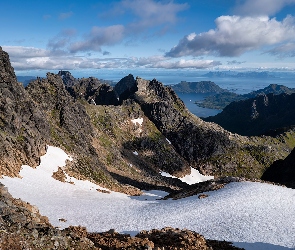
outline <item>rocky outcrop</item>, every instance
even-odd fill
[[[205,121],[214,122],[231,132],[249,136],[267,134],[270,130],[274,130],[295,125],[295,114],[294,110],[295,100],[295,94],[283,94],[279,95],[269,94],[267,95],[261,95],[255,98],[237,102],[234,102],[229,105],[220,113],[212,117],[204,118]]]
[[[114,89],[117,94],[118,97],[121,104],[124,100],[126,100],[133,94],[137,91],[137,86],[134,79],[133,75],[129,74],[129,75],[123,78],[116,84]]]
[[[279,160],[274,162],[263,174],[261,178],[263,180],[272,182],[279,183],[286,186],[291,188],[295,188],[295,149],[293,149],[289,156],[288,156],[283,160]]]
[[[145,114],[169,140],[175,148],[177,152],[195,168],[199,170],[204,174],[218,176],[240,176],[250,178],[259,178],[263,172],[274,160],[283,158],[291,148],[288,146],[284,147],[280,141],[269,138],[249,138],[237,135],[225,130],[217,124],[204,122],[203,120],[191,114],[172,89],[155,80],[149,81],[137,77],[136,82],[138,88],[133,97],[140,105]],[[287,151],[283,152],[282,147]]]
[[[58,72],[58,75],[62,78],[63,82],[64,83],[66,87],[71,87],[78,83],[78,80],[72,76],[72,74],[68,71],[62,71],[62,70]]]
[[[78,228],[72,227],[63,231],[56,229],[48,222],[48,218],[41,215],[36,207],[29,204],[18,199],[14,199],[8,192],[6,188],[1,183],[0,186],[0,249],[11,249],[15,250],[28,249],[79,249],[97,249],[91,241],[83,235],[77,233]]]
[[[119,249],[137,249],[160,250],[158,249],[167,250],[172,250],[176,249],[183,250],[233,250],[243,249],[232,246],[232,243],[224,241],[219,241],[207,240],[201,235],[195,232],[189,230],[183,229],[183,230],[167,227],[160,230],[156,229],[148,231],[142,231],[134,237],[127,234],[121,234],[117,233],[113,230],[103,233],[92,233],[88,234],[89,239],[93,241],[96,247],[103,250],[112,249],[116,250]]]
[[[39,163],[39,157],[45,153],[46,143],[49,140],[50,130],[44,115],[28,94],[26,92],[22,84],[17,82],[16,77],[10,63],[8,54],[0,48],[0,167],[0,174],[3,174],[11,176],[16,176],[20,169],[21,165],[25,163],[36,167]]]
[[[70,164],[72,166],[68,169],[73,174],[80,174],[78,178],[88,178],[99,183],[104,186],[112,187],[114,180],[107,172],[103,163],[101,163],[100,158],[96,149],[92,144],[94,133],[90,118],[86,111],[85,106],[78,102],[74,101],[66,89],[60,76],[48,72],[46,79],[38,79],[32,82],[27,86],[26,90],[29,94],[34,102],[38,104],[43,113],[46,117],[46,123],[49,126],[50,136],[49,142],[53,145],[63,148],[66,152],[71,154],[74,159]]]
[[[67,86],[67,89],[72,96],[77,100],[78,99],[85,99],[88,103],[96,105],[118,105],[118,101],[117,96],[114,90],[110,85],[103,83],[100,82],[97,78],[91,77],[89,78],[83,78],[78,80],[77,79],[75,84],[71,86]]]
[[[171,85],[174,91],[182,93],[220,93],[227,92],[227,90],[221,88],[213,82],[209,81],[191,82],[181,81],[180,83],[173,85]]]

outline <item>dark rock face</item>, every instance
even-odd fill
[[[261,178],[263,180],[272,182],[279,183],[286,186],[291,188],[295,188],[295,149],[293,149],[289,156],[287,156],[285,160],[279,160],[274,162],[264,173]]]
[[[80,98],[86,99],[88,103],[96,105],[118,105],[118,100],[115,92],[113,88],[107,84],[101,83],[97,78],[91,77],[89,78],[83,78],[78,80],[77,79],[75,84],[71,86],[67,87],[67,89],[72,96],[76,99],[82,99]]]
[[[261,95],[255,98],[237,102],[234,102],[229,105],[219,114],[212,117],[204,118],[205,121],[214,122],[231,132],[249,136],[265,134],[269,131],[285,127],[289,127],[295,124],[295,114],[294,110],[295,100],[295,94],[283,94],[279,95],[270,94],[266,95]]]
[[[283,146],[279,142],[269,138],[249,138],[238,135],[225,130],[217,124],[204,122],[203,120],[191,114],[172,89],[164,86],[156,80],[148,81],[137,77],[136,82],[138,89],[133,97],[140,105],[146,116],[152,121],[165,137],[169,139],[177,152],[193,167],[199,170],[204,174],[217,176],[238,176],[250,178],[260,178],[265,168],[269,166],[272,162],[285,156],[282,150]],[[287,146],[284,150],[287,152],[291,149]]]
[[[171,85],[174,91],[182,93],[220,93],[227,92],[227,90],[221,88],[213,82],[209,81],[191,82],[190,82],[183,81],[175,85]]]
[[[121,79],[116,85],[114,89],[118,96],[120,104],[121,103],[127,99],[133,94],[137,91],[137,87],[133,75],[129,74],[129,75]]]
[[[234,142],[230,141],[226,133],[219,127],[219,131],[215,131],[204,124],[202,124],[202,120],[190,114],[181,100],[176,95],[174,91],[170,88],[166,88],[159,82],[155,80],[149,81],[138,78],[137,77],[136,82],[139,90],[135,93],[135,97],[141,106],[146,115],[157,127],[172,143],[179,153],[192,164],[198,164],[209,157],[216,155],[222,154],[229,148],[234,146]]]
[[[64,84],[65,84],[66,87],[71,87],[78,83],[78,80],[73,77],[69,71],[59,71],[58,74],[62,79]]]
[[[105,176],[105,182],[113,180],[108,174],[103,164],[100,162],[98,154],[92,143],[94,133],[90,118],[87,113],[85,107],[79,102],[75,102],[66,89],[60,76],[48,72],[46,79],[39,79],[30,83],[26,89],[34,102],[38,104],[44,114],[46,114],[47,123],[50,127],[50,142],[54,145],[58,146],[62,148],[73,155],[75,159],[71,164],[71,168],[70,170],[83,175],[89,178],[95,177],[94,172],[98,175]],[[108,185],[108,183],[104,183],[104,185]],[[99,181],[97,178],[95,181]]]
[[[256,98],[257,96],[271,94],[277,95],[285,93],[286,94],[290,94],[295,93],[295,89],[287,87],[283,85],[271,84],[270,85],[264,88],[265,89],[260,89],[243,95],[239,95],[235,93],[229,92],[220,93],[212,96],[207,96],[204,100],[196,102],[198,106],[206,108],[219,109],[221,110],[231,103],[252,98]]]
[[[49,138],[49,127],[43,114],[26,92],[22,84],[17,82],[16,77],[14,73],[14,69],[11,67],[8,54],[0,48],[0,136],[1,140],[0,147],[0,163],[1,167],[0,172],[3,174],[15,176],[18,172],[22,163],[29,164],[33,166],[37,166],[39,162],[39,157],[45,153],[46,143]]]

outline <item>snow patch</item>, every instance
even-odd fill
[[[166,140],[170,145],[171,143],[171,141],[170,140],[166,138]]]
[[[138,118],[137,119],[133,119],[130,121],[136,125],[137,124],[138,124],[142,126],[143,120],[143,118]]]
[[[79,225],[84,226],[91,232],[97,232],[106,231],[112,228],[119,232],[137,232],[144,229],[161,228],[168,226],[193,230],[210,239],[233,241],[236,246],[243,246],[246,250],[287,249],[293,249],[295,245],[294,237],[295,233],[294,213],[295,209],[295,190],[265,183],[240,182],[227,184],[223,189],[205,193],[209,195],[206,199],[200,199],[196,196],[189,197],[178,200],[157,200],[166,194],[160,191],[145,191],[145,195],[132,197],[114,192],[108,194],[96,191],[99,186],[87,181],[81,181],[71,177],[75,185],[58,181],[51,177],[52,172],[63,166],[70,157],[60,149],[49,146],[47,152],[41,159],[41,164],[35,169],[24,165],[20,173],[23,178],[15,178],[5,177],[0,181],[8,187],[9,192],[16,198],[20,198],[38,207],[41,214],[47,216],[52,225],[63,228],[72,225]],[[59,221],[59,218],[63,218],[68,221]]]
[[[139,155],[137,151],[133,151],[133,154],[137,156]]]
[[[202,182],[209,180],[214,179],[214,176],[207,176],[203,175],[197,170],[193,168],[191,168],[191,172],[190,174],[185,176],[181,178],[180,178],[173,176],[166,172],[160,172],[161,175],[165,177],[177,178],[183,182],[185,182],[190,185],[197,183]]]

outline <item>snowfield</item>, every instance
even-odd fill
[[[166,172],[160,172],[161,175],[166,177],[177,178],[183,182],[185,182],[190,185],[209,180],[214,179],[214,176],[207,176],[203,175],[197,170],[193,168],[191,168],[191,172],[190,174],[185,176],[181,178],[176,177]]]
[[[108,194],[95,191],[102,188],[88,181],[80,181],[72,177],[68,177],[68,181],[74,182],[74,184],[60,182],[51,177],[52,173],[64,165],[66,160],[72,160],[69,156],[59,148],[49,146],[46,154],[41,159],[41,164],[35,169],[28,166],[23,166],[20,174],[23,178],[12,178],[4,176],[1,182],[8,187],[9,192],[16,198],[20,198],[38,207],[41,214],[47,216],[53,225],[62,228],[72,225],[79,225],[86,226],[89,231],[105,231],[112,228],[119,232],[124,232],[134,234],[143,229],[161,228],[168,226],[193,230],[211,239],[232,241],[236,245],[246,249],[273,250],[294,249],[295,245],[295,190],[269,184],[246,182],[228,184],[225,188],[217,191],[208,192],[209,198],[199,199],[195,196],[178,200],[161,201],[156,199],[165,196],[166,192],[156,191],[148,191],[141,197],[130,197],[126,195],[114,192]],[[62,217],[66,222],[59,221]]]

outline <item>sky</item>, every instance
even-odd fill
[[[12,65],[18,74],[27,75],[37,70],[42,71],[74,70],[78,72],[90,72],[96,70],[111,70],[115,71],[127,69],[166,70],[191,70],[195,71],[208,70],[295,70],[295,0],[149,0],[89,0],[85,1],[77,0],[43,0],[1,0],[0,5],[1,12],[0,19],[0,46],[9,53]]]

